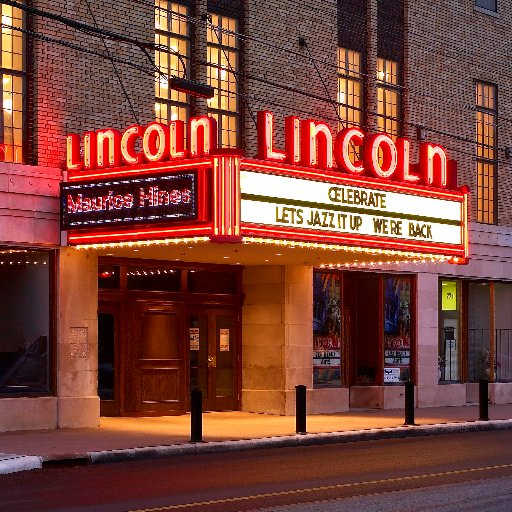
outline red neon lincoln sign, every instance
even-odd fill
[[[454,161],[448,159],[445,151],[441,146],[426,142],[420,143],[418,163],[414,164],[410,162],[410,142],[404,138],[397,138],[395,142],[389,135],[383,133],[369,134],[356,127],[344,128],[335,137],[325,122],[305,120],[292,116],[286,118],[284,123],[285,149],[277,149],[274,142],[274,117],[270,111],[260,111],[258,115],[258,157],[264,160],[326,170],[334,170],[354,176],[369,177],[439,188],[456,188],[456,166]],[[217,126],[214,118],[203,116],[191,118],[188,128],[189,147],[185,148],[185,124],[177,119],[166,125],[157,122],[144,126],[132,125],[123,132],[113,129],[105,129],[85,133],[82,138],[76,134],[67,135],[67,170],[73,172],[110,168],[210,156],[217,148]],[[361,160],[353,160],[353,147],[360,148]]]

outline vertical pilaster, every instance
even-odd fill
[[[194,7],[195,15],[198,20],[194,25],[194,53],[198,57],[193,64],[194,68],[194,80],[203,84],[208,84],[208,66],[206,65],[207,57],[207,35],[208,17],[207,0],[195,0]],[[205,115],[208,113],[207,99],[203,98],[194,98],[193,109],[192,115],[196,116]]]
[[[378,27],[377,6],[377,0],[367,0],[367,36],[366,71],[367,75],[366,84],[367,127],[369,131],[377,131],[378,127],[378,118],[376,114],[378,110],[376,73],[377,67],[377,53],[378,49],[377,42]]]
[[[311,389],[312,381],[312,268],[299,266],[259,266],[246,268],[244,272],[244,287],[245,299],[243,308],[242,395],[242,410],[250,412],[261,412],[273,414],[293,414],[295,409],[295,385],[302,384]]]
[[[97,390],[98,357],[97,314],[98,295],[97,280],[97,255],[72,248],[62,248],[60,252],[58,283],[58,336],[57,369],[58,428],[88,427],[99,426],[99,400]]]

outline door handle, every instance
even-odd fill
[[[216,357],[214,356],[209,356],[207,360],[208,362],[208,367],[211,368],[215,368],[216,366]]]

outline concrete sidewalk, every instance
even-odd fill
[[[404,410],[354,410],[344,413],[308,416],[307,421],[308,435],[295,435],[295,416],[276,416],[237,412],[212,412],[203,414],[203,443],[190,443],[190,416],[147,417],[139,418],[101,418],[100,428],[5,432],[0,434],[0,474],[39,468],[44,464],[59,463],[95,463],[224,451],[346,442],[368,439],[377,439],[439,434],[453,432],[512,428],[512,405],[489,405],[489,422],[478,421],[479,406],[450,407],[415,409],[416,426],[404,427]]]

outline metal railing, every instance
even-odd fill
[[[489,378],[493,377],[496,382],[512,381],[512,329],[498,329],[494,330],[494,376],[490,370],[492,366],[490,344],[490,329],[468,329],[468,382],[477,382],[481,378]]]

